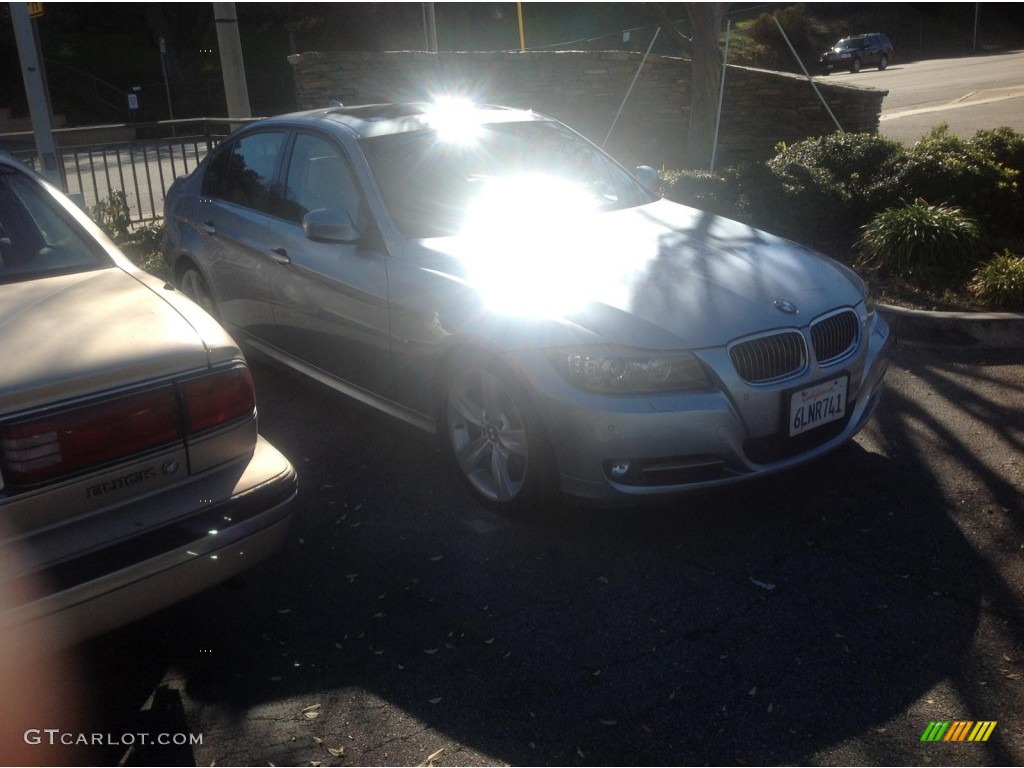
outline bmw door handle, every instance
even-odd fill
[[[202,222],[198,225],[199,229],[206,234],[211,235],[216,234],[216,226],[212,220],[207,220]]]
[[[286,249],[282,247],[278,247],[269,250],[268,252],[272,259],[279,264],[285,265],[291,263],[291,260]]]

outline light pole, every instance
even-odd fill
[[[27,2],[10,2],[9,7],[21,64],[22,73],[37,150],[40,160],[40,169],[45,178],[59,188],[63,189],[63,175],[57,161],[57,155],[53,136],[47,87],[34,33],[33,22],[29,15]]]
[[[170,121],[174,119],[169,81],[166,64],[166,43],[164,37],[160,35],[159,42],[160,57],[162,73],[164,81]]]

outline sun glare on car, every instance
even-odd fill
[[[489,307],[508,313],[538,315],[560,314],[581,303],[588,292],[584,256],[575,245],[572,234],[599,208],[597,199],[578,184],[557,176],[542,174],[519,174],[507,177],[479,179],[480,189],[468,206],[459,239],[467,245],[466,261],[470,279],[479,289]]]
[[[463,145],[473,144],[480,135],[480,114],[474,103],[467,99],[452,97],[439,97],[426,109],[425,116],[428,123],[437,133],[439,140],[448,143]]]

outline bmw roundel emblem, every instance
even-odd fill
[[[774,305],[780,312],[791,315],[796,314],[800,311],[797,306],[788,300],[775,300]]]

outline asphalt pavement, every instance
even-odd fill
[[[690,764],[1013,765],[1024,761],[1024,351],[970,346],[921,346],[904,341],[897,348],[885,398],[875,418],[853,443],[806,467],[744,486],[639,509],[600,511],[559,504],[515,520],[484,511],[450,481],[429,441],[419,433],[289,372],[255,365],[262,431],[300,467],[302,489],[293,536],[284,551],[240,579],[89,644],[82,658],[89,695],[76,705],[86,732],[104,734],[107,743],[51,760],[131,765],[685,765]],[[923,742],[931,722],[996,722],[986,742]],[[193,743],[158,747],[126,734],[185,734]]]

